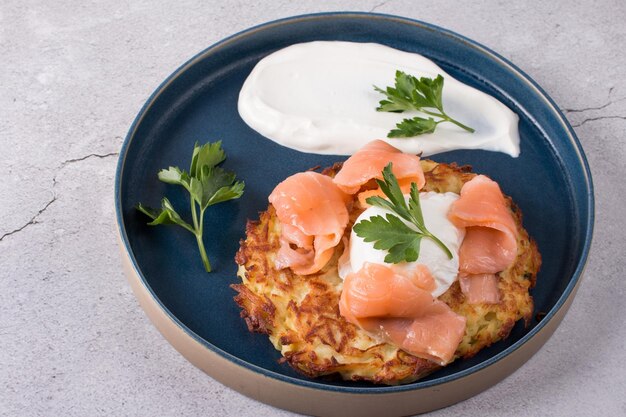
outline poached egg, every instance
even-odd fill
[[[453,255],[452,259],[434,242],[426,237],[421,240],[419,258],[414,262],[404,262],[393,265],[397,270],[408,275],[415,271],[418,264],[427,266],[435,281],[436,287],[431,293],[435,298],[446,292],[457,278],[459,269],[459,250],[465,234],[465,229],[456,227],[447,217],[451,204],[459,198],[458,194],[452,193],[422,192],[420,196],[420,203],[426,228],[446,245]],[[349,274],[360,270],[366,262],[390,266],[384,260],[389,251],[374,249],[374,242],[366,242],[352,230],[347,254],[339,266],[339,275],[343,280]],[[395,214],[390,211],[373,205],[366,210],[356,219],[355,224],[378,215],[385,217],[388,213]],[[415,226],[401,218],[401,220],[409,227],[415,230]]]

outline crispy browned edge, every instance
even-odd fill
[[[374,383],[392,384],[405,383],[419,379],[439,368],[435,363],[413,356],[387,343],[375,344],[364,332],[339,316],[338,303],[341,285],[336,273],[337,257],[343,250],[342,244],[337,249],[337,254],[320,273],[301,277],[288,269],[276,271],[270,256],[279,248],[278,235],[279,227],[271,204],[266,211],[261,213],[258,221],[248,221],[246,228],[246,239],[241,241],[235,260],[245,275],[244,283],[231,285],[239,293],[233,298],[242,309],[241,315],[250,331],[268,334],[272,338],[276,348],[283,351],[284,358],[294,369],[312,378],[327,375],[339,375],[345,379],[370,381]],[[503,300],[497,305],[480,304],[474,305],[467,303],[457,282],[440,298],[456,312],[467,318],[466,333],[456,353],[456,357],[468,358],[495,342],[507,337],[518,320],[523,319],[527,326],[532,316],[533,302],[528,290],[534,286],[541,259],[536,245],[522,226],[522,213],[508,196],[507,201],[519,230],[517,259],[509,269],[500,273],[499,288]],[[427,160],[422,160],[426,181],[425,191],[445,192],[450,191],[459,193],[463,184],[475,176],[470,167],[453,164],[440,164]],[[340,162],[322,172],[332,177],[341,167]],[[353,222],[362,209],[355,207],[350,214]]]

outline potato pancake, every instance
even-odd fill
[[[339,313],[339,300],[343,284],[337,270],[338,259],[344,249],[343,242],[338,245],[332,258],[320,272],[304,276],[295,274],[289,268],[277,270],[273,264],[280,245],[281,225],[271,204],[257,221],[249,221],[246,227],[246,239],[242,241],[235,259],[239,266],[238,275],[243,282],[232,286],[238,293],[234,299],[242,309],[241,313],[250,331],[268,334],[271,342],[293,368],[311,378],[329,375],[339,375],[342,379],[392,385],[412,382],[429,374],[441,367],[434,362],[414,356],[389,343],[381,343],[372,338],[363,330],[345,320]],[[501,296],[499,304],[469,304],[457,281],[438,299],[467,320],[465,334],[456,351],[455,358],[469,358],[484,348],[508,336],[517,321],[523,319],[527,325],[533,314],[533,300],[528,291],[534,286],[541,259],[535,243],[522,227],[522,214],[510,198],[505,197],[518,229],[518,252],[514,263],[499,274],[498,286]],[[476,176],[467,165],[463,167],[421,160],[427,185],[420,191],[450,192],[459,193],[462,185]],[[350,222],[344,234],[344,242],[349,238],[353,223],[364,210],[356,200],[350,212]],[[322,173],[332,177],[340,170],[342,164],[336,164]],[[373,187],[371,181],[361,189]]]

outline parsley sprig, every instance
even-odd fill
[[[376,180],[380,188],[388,199],[377,196],[370,197],[365,200],[368,204],[380,207],[390,211],[384,218],[380,215],[374,216],[368,220],[362,220],[352,228],[358,237],[363,238],[365,242],[374,242],[374,249],[389,251],[384,260],[388,263],[413,262],[419,258],[421,239],[426,238],[433,240],[452,260],[452,254],[443,242],[427,230],[424,224],[417,187],[415,183],[411,183],[410,196],[408,206],[395,176],[392,172],[392,162],[383,169],[383,180]],[[400,218],[409,222],[414,228],[409,227]]]
[[[166,197],[162,198],[160,211],[150,208],[139,203],[136,208],[153,220],[147,225],[178,225],[192,233],[196,238],[201,258],[206,271],[211,273],[211,265],[203,243],[204,213],[207,208],[216,204],[241,197],[244,190],[244,183],[235,180],[236,175],[217,166],[227,158],[221,146],[221,141],[211,143],[207,143],[201,146],[195,143],[189,173],[177,167],[171,166],[167,169],[162,169],[158,174],[158,178],[163,182],[184,187],[190,193],[190,206],[193,226],[186,222],[176,211],[171,203]]]
[[[387,99],[380,101],[376,111],[401,113],[405,111],[416,110],[433,117],[425,118],[418,116],[404,119],[396,125],[397,129],[391,130],[387,136],[391,138],[405,138],[434,132],[439,123],[450,122],[473,134],[474,129],[463,124],[447,115],[443,110],[442,95],[444,80],[440,74],[434,79],[426,77],[417,78],[398,70],[395,75],[395,87],[388,87],[384,90],[374,85],[376,91],[386,95]]]

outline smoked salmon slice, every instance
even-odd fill
[[[459,199],[453,203],[448,214],[450,221],[458,227],[466,227],[465,237],[459,251],[459,271],[464,278],[461,287],[465,294],[470,296],[470,302],[494,302],[494,291],[497,296],[497,280],[486,275],[496,274],[508,268],[514,261],[517,255],[517,228],[515,222],[498,184],[484,175],[478,175],[463,185]],[[466,276],[475,274],[483,276],[471,279]]]
[[[306,275],[318,272],[331,258],[335,248],[341,239],[349,219],[346,203],[346,196],[334,183],[330,177],[310,171],[292,175],[276,186],[269,197],[269,201],[274,207],[282,228],[280,240],[281,246],[276,258],[276,267],[280,269],[289,267],[297,274]]]
[[[461,289],[470,304],[477,304],[481,303],[492,304],[497,304],[500,300],[500,296],[498,288],[498,277],[494,274],[459,274],[459,281]]]
[[[361,186],[374,178],[382,179],[382,170],[391,162],[393,165],[393,173],[399,181],[405,180],[406,183],[415,182],[419,190],[423,187],[425,183],[424,173],[419,162],[420,158],[418,156],[403,153],[398,149],[381,140],[376,140],[369,143],[345,161],[342,168],[337,174],[334,179],[335,184],[347,194],[353,194],[359,191]]]
[[[429,269],[427,265],[423,264],[417,264],[410,278],[416,286],[430,292],[434,291],[437,287],[435,280]],[[393,270],[393,265],[391,267]]]
[[[373,336],[394,344],[413,355],[433,361],[441,365],[447,364],[454,358],[454,354],[465,333],[466,319],[452,311],[447,304],[434,298],[427,289],[420,287],[422,283],[428,284],[429,280],[422,277],[408,277],[385,265],[366,263],[362,269],[348,275],[344,281],[340,302],[340,314],[350,322],[373,334]],[[430,274],[427,268],[419,269],[419,274]]]

